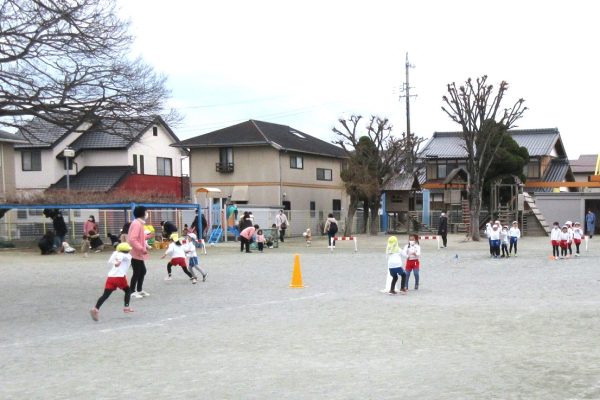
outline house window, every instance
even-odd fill
[[[327,181],[331,181],[332,179],[332,170],[330,169],[317,168],[316,173],[317,171],[317,180]]]
[[[230,173],[234,172],[233,151],[233,147],[223,147],[219,149],[219,161],[216,165],[216,172]]]
[[[20,219],[27,219],[27,210],[23,209],[18,209],[17,212],[17,218]]]
[[[33,150],[29,151],[21,151],[22,163],[22,171],[41,171],[41,151],[37,150]]]
[[[524,167],[524,175],[528,178],[540,178],[540,164],[539,160],[530,160],[528,164]]]
[[[138,172],[138,159],[136,154],[133,154],[133,168],[135,173],[137,174]]]
[[[301,156],[293,155],[291,156],[290,157],[290,168],[295,169],[303,169],[303,157]]]
[[[446,178],[451,171],[459,167],[465,167],[465,163],[464,160],[448,159],[449,160],[444,159],[440,160],[428,160],[427,165],[427,179],[441,179]]]
[[[153,126],[153,136],[158,136],[158,128],[157,126]]]
[[[287,211],[291,210],[291,202],[289,201],[282,201],[283,209]],[[290,215],[287,216],[290,217],[292,216]],[[290,219],[292,218],[288,218]]]
[[[445,178],[447,175],[447,165],[445,164],[438,164],[436,174],[437,174],[437,178]]]
[[[314,201],[310,201],[309,205],[310,213],[310,217],[313,218],[316,216],[316,202]]]
[[[332,202],[332,206],[334,217],[339,220],[341,216],[341,200],[339,199],[333,199]]]
[[[157,157],[157,175],[164,176],[172,176],[172,159],[168,158]]]
[[[140,155],[139,158],[139,172],[140,174],[144,174],[144,155]]]

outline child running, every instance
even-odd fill
[[[561,229],[560,238],[560,242],[561,254],[560,258],[563,259],[567,257],[568,248],[568,244],[570,236],[569,231],[568,233],[568,228],[565,224]]]
[[[206,280],[207,272],[202,269],[199,264],[199,260],[196,249],[199,245],[197,238],[195,234],[190,231],[187,235],[188,239],[185,245],[185,253],[188,258],[188,263],[190,272],[196,277],[194,270],[195,268],[201,274],[203,278],[203,282],[207,281]]]
[[[501,257],[506,258],[510,257],[509,249],[508,248],[510,236],[509,238],[509,231],[508,226],[504,226],[501,231],[500,234],[501,247],[502,253]]]
[[[558,259],[560,255],[560,250],[559,250],[561,235],[561,230],[559,226],[559,222],[554,222],[553,227],[550,233],[551,244],[552,246],[553,251],[553,255],[552,256],[554,260]]]
[[[421,253],[420,246],[418,240],[418,235],[414,234],[409,236],[409,242],[404,248],[402,254],[407,258],[406,265],[406,280],[404,286],[404,290],[407,292],[408,288],[411,271],[414,271],[415,283],[414,290],[419,290],[419,271],[420,265],[419,258]]]
[[[172,280],[172,271],[171,269],[173,265],[180,266],[185,274],[190,278],[193,284],[197,284],[197,278],[193,275],[189,271],[186,264],[186,260],[185,249],[182,244],[177,233],[172,233],[169,238],[170,239],[170,243],[165,253],[160,259],[164,259],[167,255],[171,257],[170,261],[167,264],[167,268],[168,276],[164,279],[168,281]]]
[[[573,231],[573,241],[575,244],[576,248],[576,252],[575,256],[578,257],[580,256],[580,245],[584,236],[584,233],[579,222],[575,222],[574,224]]]
[[[514,257],[517,257],[517,243],[519,239],[521,236],[521,232],[518,226],[518,222],[513,220],[511,228],[509,230],[510,243],[510,247],[509,252],[512,253],[514,247]]]
[[[396,285],[399,275],[401,278],[401,294],[405,294],[406,290],[405,289],[406,274],[403,268],[401,250],[398,244],[397,236],[391,236],[388,240],[386,251],[388,268],[389,272],[392,277],[391,284],[389,292],[390,295],[396,295],[397,293],[395,290]]]
[[[118,287],[125,292],[123,312],[130,313],[134,311],[129,306],[131,295],[131,290],[128,284],[127,277],[127,271],[131,263],[131,256],[129,253],[132,247],[127,243],[120,243],[110,257],[108,262],[111,266],[105,284],[104,292],[98,300],[94,308],[90,310],[91,317],[94,321],[98,321],[99,317],[99,310],[102,305]]]

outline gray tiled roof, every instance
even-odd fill
[[[552,159],[545,172],[542,181],[545,182],[557,182],[570,181],[569,177],[569,173],[570,169],[569,160],[563,158],[558,159]],[[551,192],[553,188],[536,188],[535,191],[538,192]],[[526,182],[524,186],[527,186]]]
[[[117,134],[107,133],[103,122],[101,121],[88,129],[68,146],[77,151],[92,149],[104,149],[127,148],[144,129],[148,124],[137,123],[127,127],[123,123],[118,123],[112,128]]]
[[[576,173],[594,173],[598,157],[598,154],[586,154],[581,156],[576,160],[570,160],[570,164],[573,172]]]
[[[38,148],[51,148],[55,142],[56,142],[67,133],[67,129],[55,125],[38,118],[35,118],[27,124],[27,130],[23,129],[19,130],[19,132],[29,143],[15,146],[16,149],[23,148],[29,148],[33,147]]]
[[[546,129],[512,130],[509,133],[519,146],[526,147],[531,157],[537,157],[551,154],[553,149],[557,147],[558,156],[564,157],[566,155],[560,141],[560,132],[555,128]],[[461,132],[435,132],[427,144],[420,153],[420,157],[436,156],[439,158],[466,158],[466,151],[464,148],[464,140]]]
[[[250,120],[245,122],[182,141],[180,146],[186,148],[235,146],[253,146],[268,145],[280,149],[302,153],[307,153],[339,158],[347,158],[348,156],[342,148],[309,135],[288,126],[254,120]]]
[[[403,175],[401,176],[395,177],[389,180],[383,189],[387,191],[401,190],[405,191],[414,189],[413,188],[415,177],[411,175],[407,176]],[[418,173],[417,179],[420,186],[426,182],[426,168],[421,168]]]
[[[68,145],[78,152],[84,150],[107,149],[117,149],[126,148],[136,141],[138,137],[142,134],[152,125],[158,123],[165,127],[168,133],[176,144],[179,140],[164,121],[158,116],[146,122],[134,122],[127,124],[118,121],[110,124],[110,131],[108,125],[110,122],[106,120],[99,121],[85,131],[76,139]],[[51,148],[65,136],[68,132],[66,129],[36,118],[27,125],[29,132],[26,130],[19,131],[31,142],[27,144],[15,146],[15,148],[26,148],[30,147],[43,148]]]
[[[14,134],[1,130],[0,131],[0,142],[20,144],[23,143],[27,143],[27,141],[19,134]]]
[[[101,166],[97,167],[85,167],[76,175],[69,176],[69,189],[76,190],[103,191],[104,192],[108,191],[114,187],[125,177],[134,171],[130,166]],[[49,187],[49,189],[66,189],[66,176],[63,176],[59,181]]]

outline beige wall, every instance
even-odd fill
[[[227,198],[232,192],[234,186],[248,186],[248,204],[268,206],[281,205],[283,200],[290,201],[292,210],[308,210],[310,206],[310,201],[314,201],[316,210],[332,210],[333,199],[341,200],[343,210],[347,209],[348,199],[340,176],[341,160],[332,158],[302,154],[297,154],[303,156],[303,169],[296,169],[290,168],[290,155],[295,153],[282,152],[270,146],[255,147],[235,147],[233,151],[234,173],[221,173],[216,171],[216,165],[219,161],[219,148],[192,149],[190,157],[190,171],[192,192],[201,187],[215,187],[221,189],[223,198]],[[316,180],[316,168],[332,169],[332,181],[327,181]]]
[[[0,201],[6,202],[7,198],[11,198],[15,196],[16,190],[15,176],[14,159],[15,155],[14,148],[12,143],[4,143],[0,142]]]

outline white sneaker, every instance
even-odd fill
[[[147,292],[143,290],[138,293],[143,297],[147,297],[151,295]]]
[[[172,278],[170,275],[164,278],[165,281],[169,281],[173,279]]]
[[[133,292],[131,295],[132,298],[136,298],[139,299],[144,297],[138,292]]]

